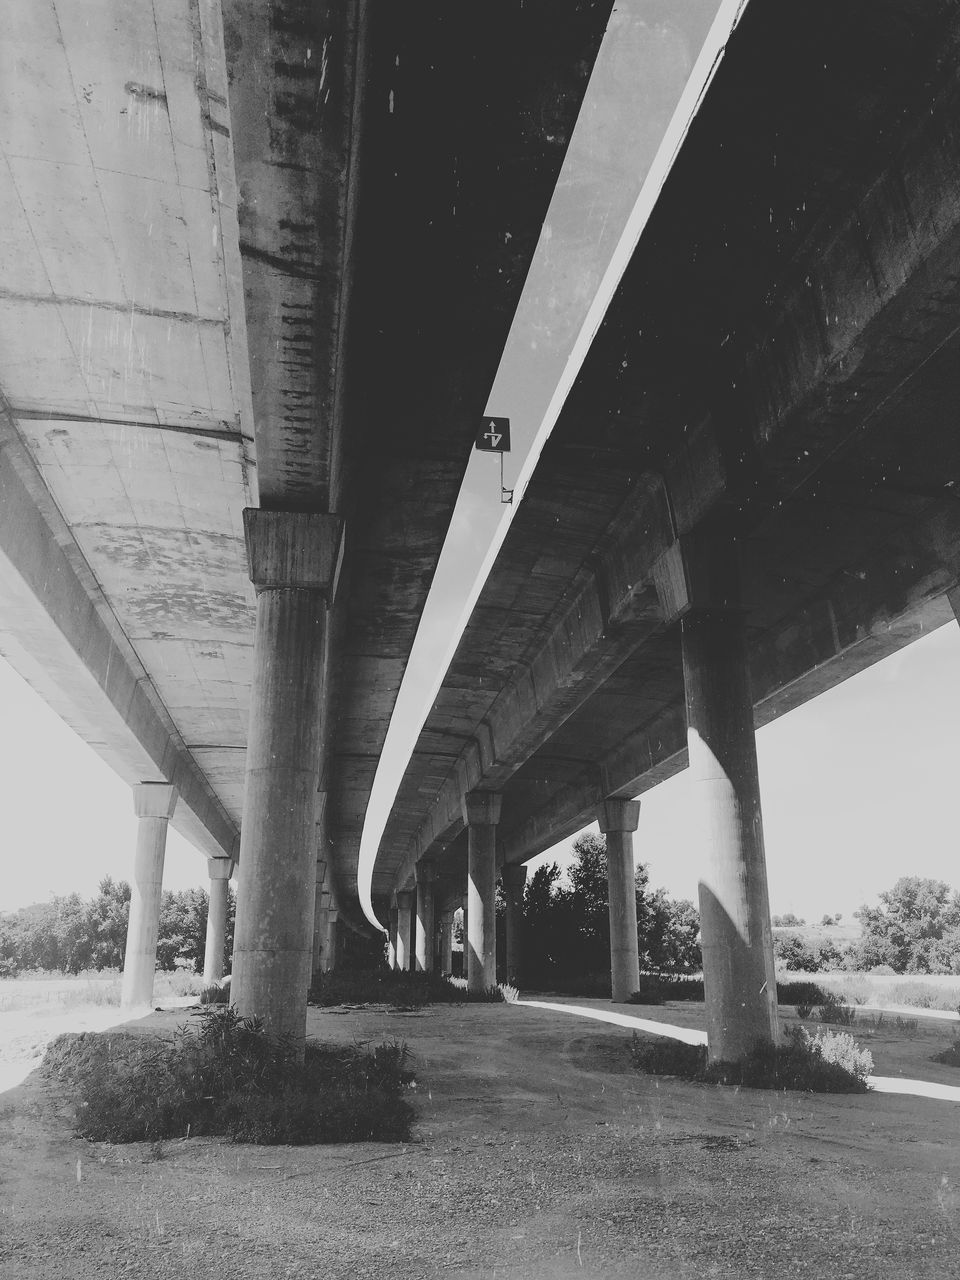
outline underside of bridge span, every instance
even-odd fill
[[[276,1031],[301,1035],[310,970],[330,963],[342,925],[362,929],[359,852],[364,816],[383,742],[469,456],[611,12],[611,0],[506,0],[481,7],[270,0],[8,0],[0,60],[0,246],[0,652],[132,786],[142,823],[133,886],[140,930],[128,948],[128,1002],[144,998],[168,819],[211,859],[211,938],[223,929],[226,877],[239,865],[234,999]],[[704,798],[704,938],[713,1053],[740,1054],[748,1039],[776,1033],[753,729],[948,619],[960,569],[955,414],[960,314],[960,14],[948,0],[750,1],[738,24],[518,509],[403,778],[372,872],[378,917],[394,919],[393,963],[433,964],[437,924],[467,896],[472,985],[495,978],[492,884],[503,876],[514,934],[522,863],[601,814],[613,867],[630,868],[634,797],[691,760]],[[637,942],[612,895],[615,995],[629,993]],[[673,58],[671,5],[637,0],[638,20]],[[738,1022],[741,988],[766,989]]]
[[[960,310],[960,138],[956,126],[959,21],[955,6],[903,4],[784,6],[752,3],[744,14],[524,497],[412,755],[379,850],[373,881],[374,901],[411,886],[418,866],[434,864],[442,900],[457,902],[469,873],[467,803],[480,792],[498,797],[497,860],[504,873],[593,821],[604,801],[635,798],[689,763],[706,784],[729,741],[698,764],[697,690],[690,637],[732,615],[742,631],[742,670],[757,727],[954,617],[949,600],[960,571],[955,414]],[[735,807],[757,807],[722,837],[724,799],[704,798],[701,902],[707,970],[745,943],[770,960],[758,789],[742,759],[726,768]],[[723,838],[753,888],[726,885],[712,857]],[[700,647],[700,660],[724,648],[718,638]],[[768,1016],[759,1000],[752,1035]]]

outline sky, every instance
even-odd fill
[[[906,874],[933,876],[960,888],[954,796],[960,773],[960,629],[952,622],[760,730],[757,738],[772,913],[791,911],[811,921],[840,911],[846,917]],[[0,660],[0,768],[4,851],[0,911],[71,892],[92,896],[102,875],[130,878],[137,830],[130,789],[7,665]],[[634,852],[649,867],[651,885],[696,901],[697,868],[689,837],[686,771],[644,795]],[[172,890],[205,884],[205,859],[170,829],[163,883]],[[562,857],[569,842],[544,857]]]

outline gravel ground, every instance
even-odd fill
[[[309,1148],[231,1146],[207,1139],[112,1147],[71,1137],[69,1104],[37,1074],[0,1097],[0,1274],[7,1280],[47,1277],[236,1280],[323,1276],[324,1280],[531,1277],[738,1278],[807,1276],[840,1280],[960,1276],[960,1107],[935,1100],[885,1096],[817,1097],[697,1086],[642,1077],[629,1068],[627,1032],[545,1011],[505,1006],[461,1006],[404,1014],[375,1010],[310,1011],[310,1033],[337,1042],[405,1038],[416,1056],[420,1118],[413,1143]],[[937,1028],[902,1048],[914,1072],[949,1035]],[[892,1041],[874,1046],[878,1070],[897,1075],[900,1048]],[[137,1029],[172,1029],[185,1015],[155,1014]],[[649,1013],[672,1021],[676,1009]]]

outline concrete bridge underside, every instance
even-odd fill
[[[216,877],[240,852],[257,601],[244,544],[243,509],[329,518],[335,562],[322,591],[324,632],[319,661],[316,860],[330,901],[356,923],[356,857],[366,800],[392,707],[485,400],[611,5],[577,0],[556,23],[542,2],[451,18],[446,5],[389,6],[249,0],[5,0],[0,75],[0,140],[4,167],[0,301],[0,652],[128,782],[175,786],[174,824],[212,859]]]
[[[358,854],[364,814],[389,720],[468,457],[611,8],[609,0],[503,2],[472,15],[443,4],[318,3],[306,0],[6,0],[0,71],[0,200],[0,651],[137,790],[143,828],[136,893],[146,916],[159,892],[163,825],[171,819],[210,859],[219,904],[233,860],[241,864],[235,972],[240,1005],[296,1033],[321,922],[359,921]],[[684,765],[691,728],[706,742],[736,721],[737,778],[750,774],[750,708],[760,724],[947,619],[958,576],[954,411],[960,298],[960,138],[956,132],[960,17],[948,1],[750,2],[739,24],[532,480],[405,775],[373,872],[380,918],[415,886],[425,936],[436,874],[463,878],[465,857],[482,907],[497,863],[513,867],[591,819],[602,801],[610,845],[626,850],[634,811],[622,804]],[[651,2],[644,20],[656,35],[670,30],[670,8]],[[763,842],[736,835],[761,881]]]
[[[603,799],[630,799],[686,766],[691,693],[682,658],[683,632],[698,615],[734,604],[715,570],[714,551],[727,538],[736,545],[753,721],[760,726],[951,618],[960,567],[960,448],[953,421],[960,361],[960,136],[956,131],[959,18],[953,5],[815,5],[789,16],[782,6],[751,4],[739,26],[529,487],[415,749],[381,844],[374,875],[375,902],[412,887],[419,867],[432,866],[458,902],[469,869],[467,802],[479,792],[498,796],[497,862],[509,869],[592,821]]]

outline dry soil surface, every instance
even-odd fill
[[[639,1076],[629,1065],[627,1031],[541,1010],[506,1006],[458,1006],[405,1014],[380,1010],[310,1011],[310,1033],[338,1041],[404,1038],[416,1055],[420,1119],[413,1144],[258,1148],[197,1139],[125,1146],[89,1143],[71,1137],[69,1102],[36,1074],[0,1096],[0,1274],[7,1280],[37,1280],[41,1277],[236,1280],[306,1277],[408,1280],[437,1277],[717,1278],[810,1276],[830,1280],[960,1276],[960,1108],[950,1102],[895,1096],[812,1096],[714,1088]],[[933,1024],[905,1046],[876,1037],[877,1072],[894,1075],[904,1071],[954,1083],[960,1073],[928,1064],[929,1054],[952,1038],[952,1030]],[[142,1030],[169,1030],[185,1019],[182,1014],[157,1014],[135,1025]],[[677,1009],[629,1011],[678,1021]]]

